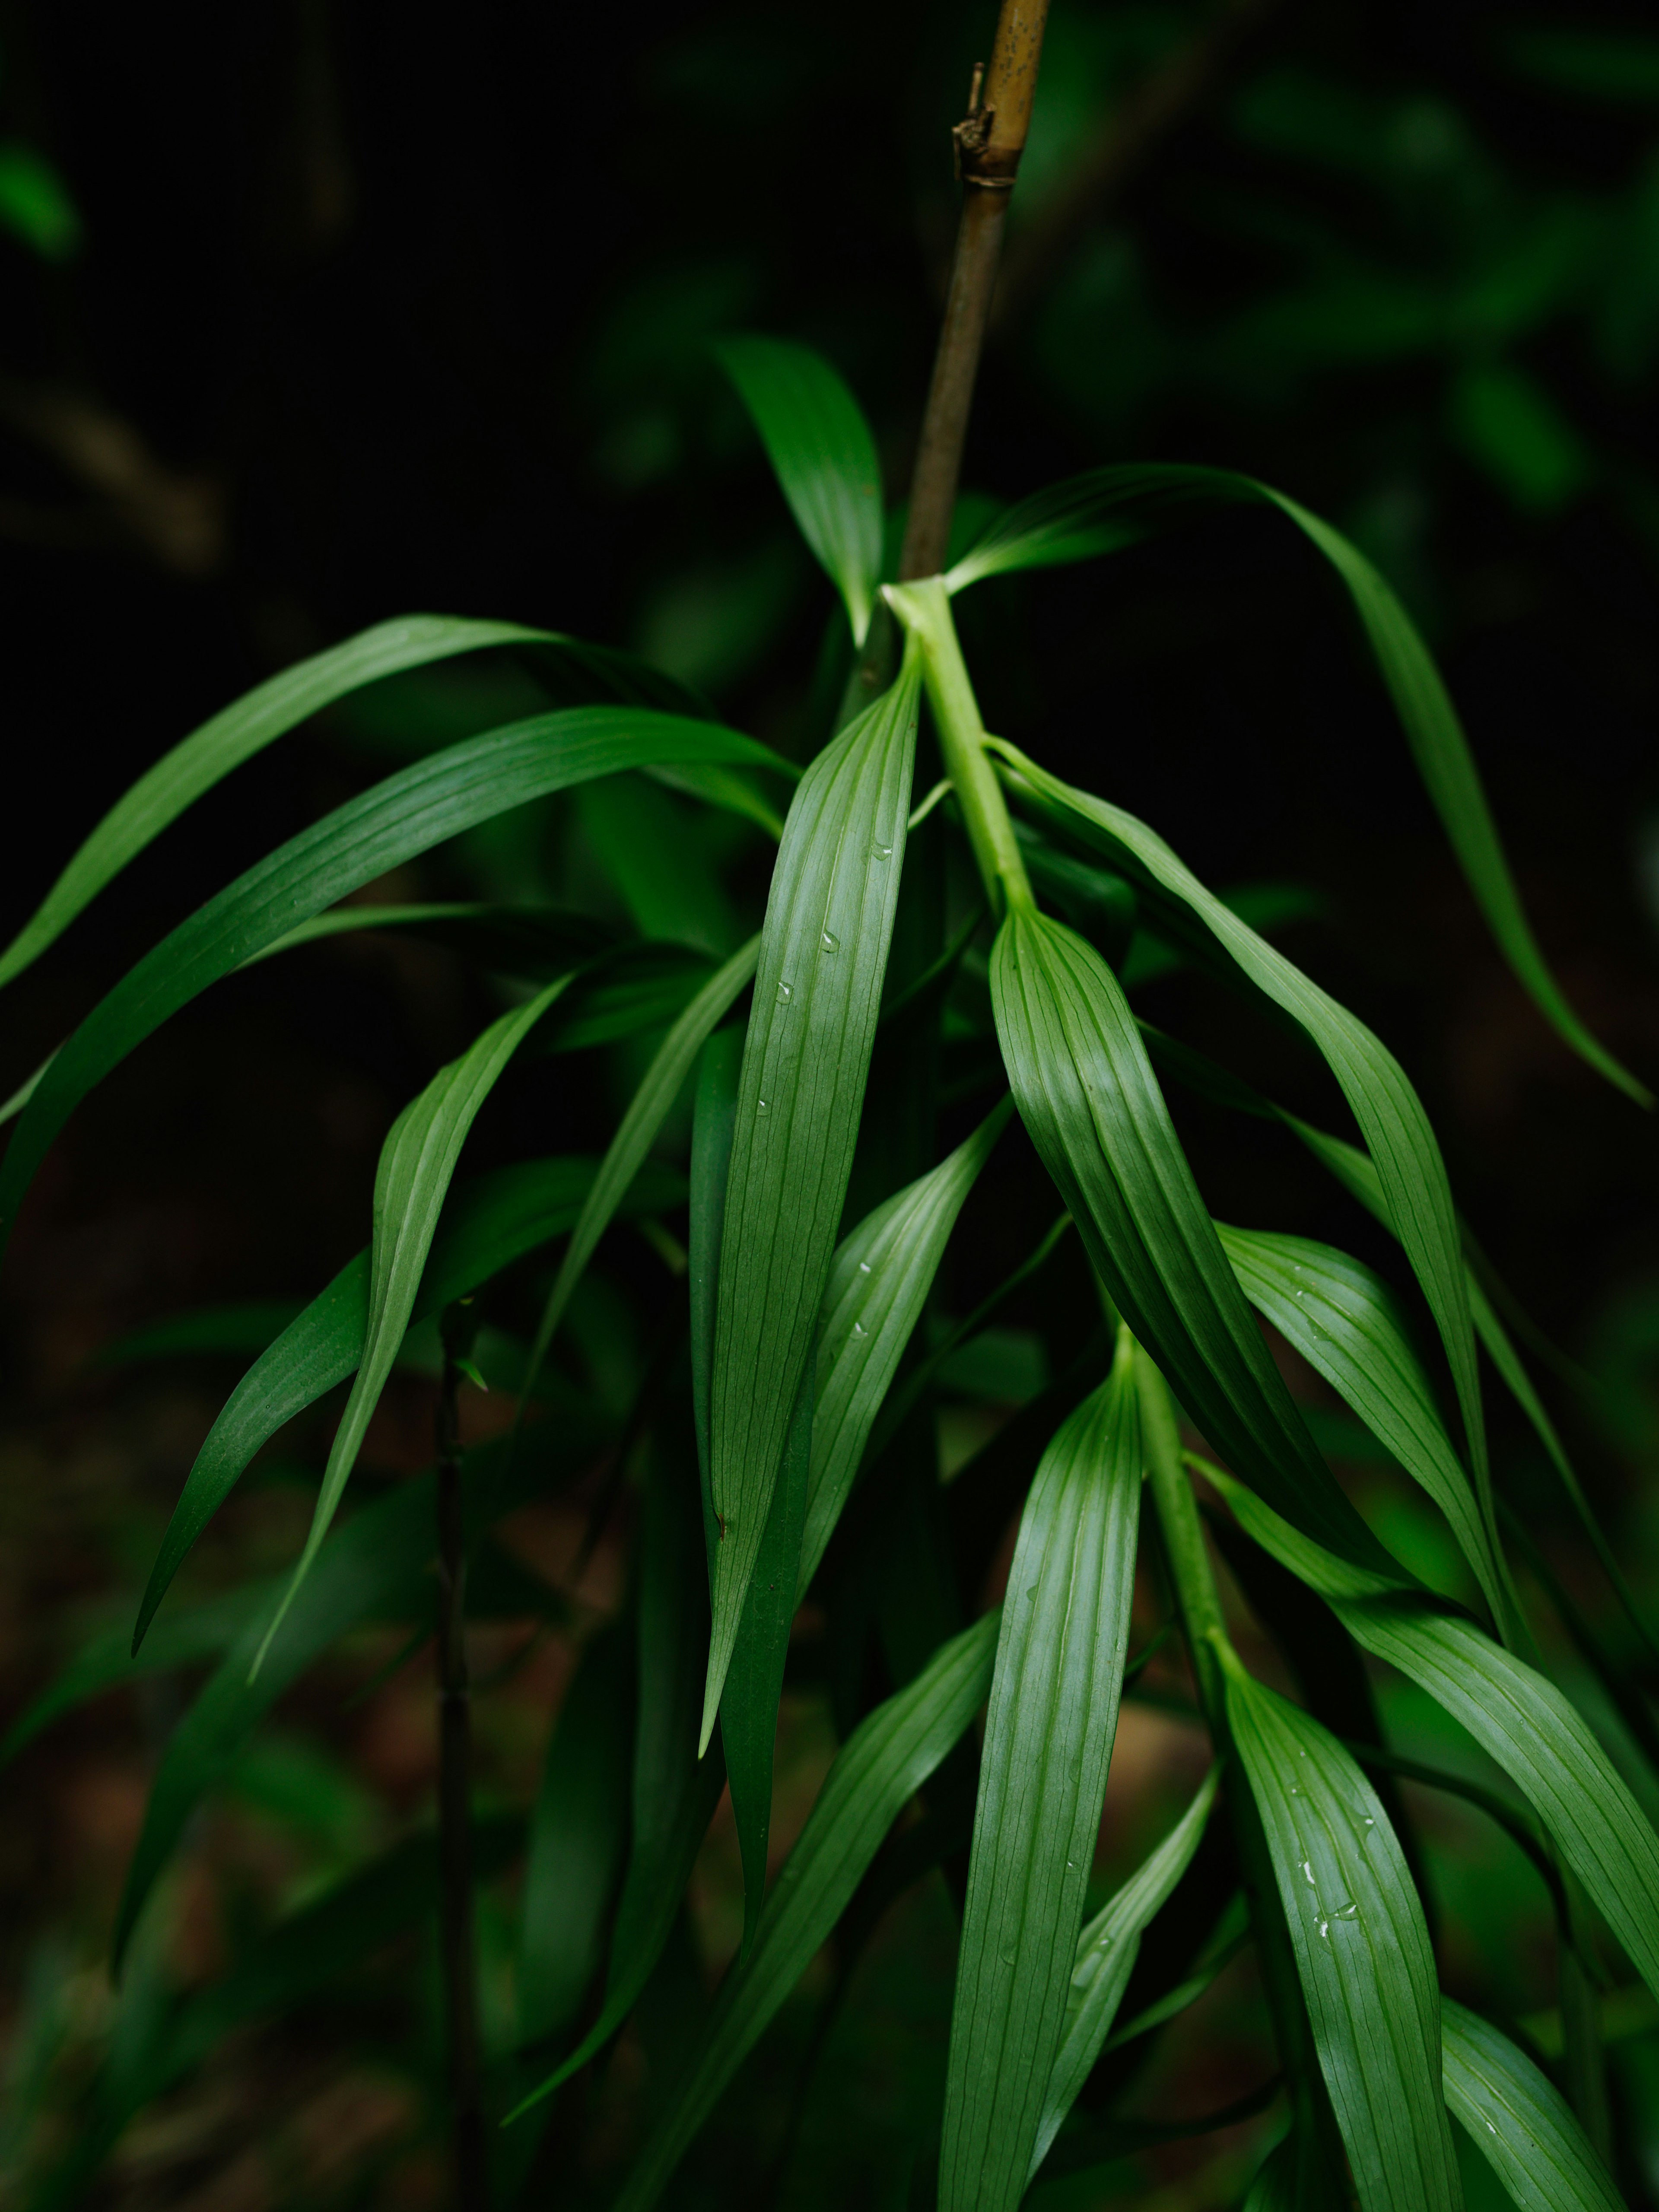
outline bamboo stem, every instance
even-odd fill
[[[477,2000],[471,1825],[470,1690],[465,1640],[465,1552],[458,1399],[463,1362],[477,1323],[464,1306],[452,1306],[443,1318],[444,1367],[435,1421],[437,1449],[439,1792],[441,1943],[452,2107],[454,2201],[458,2212],[488,2212],[489,2191]]]
[[[965,436],[981,351],[990,313],[1008,207],[1028,131],[1048,0],[1002,0],[990,64],[982,73],[976,70],[968,117],[953,131],[964,196],[941,332],[918,449],[899,574],[903,581],[937,574],[945,565]]]

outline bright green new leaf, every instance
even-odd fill
[[[665,1037],[626,1111],[590,1188],[543,1313],[526,1365],[523,1391],[527,1396],[577,1284],[599,1241],[635,1180],[706,1042],[753,975],[761,945],[757,937],[734,954],[696,994]]]
[[[734,732],[644,708],[595,706],[538,716],[447,748],[393,775],[291,840],[207,902],[143,959],[88,1017],[49,1063],[0,1164],[0,1232],[9,1234],[20,1200],[48,1145],[79,1100],[141,1041],[204,989],[301,921],[420,852],[532,798],[627,768],[660,760],[769,761],[766,749]]]
[[[1468,1480],[1436,1407],[1431,1386],[1407,1337],[1396,1303],[1388,1287],[1372,1271],[1332,1247],[1288,1236],[1242,1231],[1218,1224],[1223,1246],[1248,1297],[1342,1397],[1443,1512],[1497,1621],[1504,1622],[1512,1602],[1492,1534],[1484,1526]]]
[[[1049,2074],[1030,2163],[1036,2172],[1105,2045],[1138,1956],[1141,1935],[1171,1893],[1197,1850],[1214,1798],[1219,1770],[1212,1767],[1188,1808],[1170,1832],[1084,1929],[1077,1941],[1060,2044]]]
[[[773,878],[741,1073],[724,1212],[710,1410],[710,1480],[721,1536],[715,1552],[711,1643],[702,1735],[708,1741],[799,1382],[810,1351],[852,1164],[896,902],[909,799],[921,677],[911,653],[898,681],[815,759],[793,797]]]
[[[441,1211],[465,1137],[478,1111],[516,1049],[568,980],[561,977],[522,1006],[498,1018],[464,1054],[444,1067],[398,1117],[381,1149],[374,1194],[368,1320],[360,1364],[331,1449],[309,1533],[285,1597],[267,1634],[267,1645],[309,1571],[327,1532],[408,1326]]]
[[[1440,2017],[1433,1955],[1415,1887],[1382,1806],[1357,1763],[1313,1717],[1253,1680],[1229,1652],[1225,1676],[1228,1724],[1260,1815],[1322,2069],[1349,2158],[1363,2212],[1461,2212],[1462,2194],[1440,2083]]]
[[[1441,1999],[1443,2091],[1447,2106],[1490,2163],[1520,2212],[1626,2212],[1623,2199],[1575,2115],[1553,2084],[1516,2046],[1479,2016],[1443,1995]]]
[[[990,984],[1005,1062],[1020,1113],[1113,1300],[1168,1374],[1205,1433],[1293,1517],[1347,1556],[1386,1565],[1386,1556],[1331,1476],[1272,1360],[1194,1182],[1122,989],[1098,954],[1074,933],[1036,913],[1013,909],[994,946]]]
[[[797,525],[843,599],[856,646],[863,645],[883,557],[883,506],[880,469],[872,434],[857,402],[837,372],[811,349],[786,341],[746,334],[721,340],[714,349],[755,422]]]
[[[797,1597],[805,1596],[854,1485],[870,1434],[927,1297],[959,1211],[1012,1110],[1006,1099],[940,1164],[873,1210],[836,1249],[825,1289],[817,1368],[811,1475]]]
[[[27,967],[111,880],[165,828],[227,775],[297,725],[351,691],[387,676],[491,646],[539,646],[567,655],[594,676],[593,689],[602,696],[629,696],[609,664],[625,670],[623,656],[607,656],[555,634],[506,623],[438,616],[412,616],[388,621],[283,671],[216,714],[171,750],[131,787],[82,844],[29,921],[0,957],[0,985]]]
[[[1243,1485],[1218,1470],[1212,1475],[1249,1534],[1327,1601],[1357,1643],[1413,1680],[1455,1718],[1510,1778],[1532,1806],[1561,1855],[1650,1990],[1659,1996],[1659,1839],[1584,1720],[1553,1682],[1483,1633],[1470,1620],[1427,1598],[1400,1569],[1390,1576],[1370,1575],[1333,1557],[1292,1528]]]
[[[1395,592],[1369,561],[1346,538],[1283,494],[1233,472],[1183,465],[1132,464],[1094,471],[1054,486],[1002,515],[945,579],[947,590],[957,592],[979,578],[1022,568],[1085,559],[1110,549],[1102,535],[1125,509],[1146,514],[1241,502],[1271,504],[1296,525],[1330,563],[1348,592],[1400,719],[1420,775],[1476,899],[1511,967],[1541,1012],[1574,1050],[1641,1104],[1652,1104],[1650,1095],[1589,1034],[1564,998],[1540,951],[1519,899],[1462,725],[1432,658]]]
[[[771,1892],[751,1953],[726,1978],[706,2025],[694,2040],[687,2071],[672,2092],[618,2199],[615,2212],[648,2212],[726,2085],[836,1923],[894,1820],[966,1729],[989,1689],[999,1616],[984,1616],[944,1647],[918,1677],[866,1717],[839,1752],[804,1829]]]
[[[1005,1604],[982,1753],[951,2036],[940,2160],[939,2212],[1012,2212],[1025,2191],[1049,2108],[1050,2080],[1067,2020],[1083,1899],[1094,1853],[1119,1707],[1133,1593],[1143,1462],[1131,1343],[1122,1330],[1110,1376],[1063,1425],[1041,1461],[1022,1516]]]

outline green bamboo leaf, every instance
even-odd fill
[[[1369,1030],[1206,889],[1156,833],[1120,810],[1060,782],[1000,741],[994,741],[1039,795],[1100,833],[1132,872],[1144,872],[1199,918],[1246,976],[1300,1024],[1334,1073],[1363,1133],[1382,1183],[1392,1225],[1421,1285],[1447,1352],[1469,1446],[1477,1493],[1490,1530],[1492,1525],[1486,1436],[1472,1326],[1455,1216],[1441,1151],[1418,1096],[1399,1064]]]
[[[693,1117],[688,1239],[688,1258],[693,1409],[710,1586],[714,1580],[718,1526],[712,1499],[710,1420],[717,1304],[726,1189],[734,1139],[744,1038],[734,1028],[711,1036],[701,1057]]]
[[[307,944],[357,932],[386,931],[413,936],[459,951],[498,974],[546,980],[603,952],[611,941],[611,933],[590,917],[570,909],[466,902],[433,902],[398,905],[347,904],[313,915],[249,957],[247,967]]]
[[[599,1241],[645,1163],[651,1148],[708,1038],[753,976],[761,943],[757,936],[735,953],[703,986],[670,1030],[641,1080],[595,1176],[544,1308],[526,1364],[521,1395],[527,1397],[577,1284]]]
[[[31,963],[115,876],[164,829],[220,780],[274,740],[342,696],[381,678],[491,646],[533,645],[554,651],[591,675],[599,696],[635,696],[617,678],[629,665],[623,656],[605,657],[557,635],[508,623],[415,615],[386,622],[283,672],[215,716],[177,745],[132,786],[82,845],[33,915],[0,957],[0,985]]]
[[[310,915],[336,903],[362,884],[485,819],[542,794],[654,760],[757,761],[770,758],[764,748],[733,732],[643,708],[595,706],[538,716],[447,748],[393,775],[291,840],[206,903],[148,954],[88,1017],[52,1059],[22,1115],[0,1168],[0,1229],[9,1235],[19,1201],[48,1145],[76,1104],[145,1036],[207,987]]]
[[[1466,1617],[1431,1600],[1403,1573],[1372,1575],[1337,1559],[1279,1516],[1243,1485],[1217,1469],[1212,1476],[1248,1534],[1330,1604],[1345,1628],[1362,1647],[1415,1681],[1451,1714],[1515,1783],[1650,1989],[1659,1996],[1659,1839],[1586,1723],[1562,1693],[1538,1671],[1492,1641]]]
[[[670,2096],[617,2203],[616,2212],[648,2212],[725,2087],[840,1918],[894,1820],[963,1735],[988,1693],[996,1644],[998,1615],[986,1615],[940,1650],[921,1675],[866,1717],[840,1751],[805,1826],[768,1899],[753,1949],[724,1982],[684,2075]]]
[[[1507,2039],[1479,2016],[1442,1995],[1443,2080],[1446,2105],[1486,2158],[1515,2204],[1524,2212],[1625,2212],[1624,2201],[1570,2106],[1537,2067]]]
[[[1319,2059],[1364,2212],[1461,2212],[1462,2195],[1440,2084],[1440,2018],[1432,1953],[1414,1885],[1380,1801],[1352,1757],[1310,1717],[1252,1680],[1230,1652],[1224,1654],[1228,1724],[1261,1817]]]
[[[743,936],[731,901],[721,882],[714,855],[683,805],[641,773],[591,781],[578,794],[578,813],[583,834],[637,930],[647,938],[680,941],[720,957],[730,953]]]
[[[1270,504],[1295,525],[1331,565],[1349,594],[1428,793],[1477,901],[1510,964],[1539,1009],[1572,1049],[1639,1103],[1651,1106],[1653,1097],[1589,1033],[1565,1000],[1537,945],[1518,896],[1460,720],[1431,654],[1391,587],[1357,548],[1322,520],[1272,488],[1230,471],[1182,465],[1133,464],[1095,471],[1059,484],[1003,514],[945,580],[953,593],[979,578],[1021,568],[1090,558],[1111,547],[1103,538],[1116,519],[1238,502]]]
[[[994,2212],[1018,2205],[1036,2161],[1053,2072],[1066,2028],[1082,1905],[1097,1834],[1127,1653],[1143,1465],[1131,1341],[1121,1329],[1110,1376],[1062,1425],[1041,1462],[1021,1519],[1001,1626],[983,1747],[951,2035],[940,2160],[939,2212]]]
[[[1076,1943],[1060,2042],[1050,2069],[1030,2160],[1030,2172],[1034,2176],[1107,2041],[1139,1953],[1140,1936],[1172,1893],[1198,1848],[1214,1798],[1219,1771],[1212,1766],[1188,1808],[1170,1833],[1083,1930]]]
[[[149,1579],[131,1642],[136,1652],[179,1565],[257,1451],[283,1425],[356,1370],[369,1324],[371,1252],[366,1246],[272,1340],[232,1393],[198,1454]],[[596,1164],[580,1158],[554,1158],[492,1171],[455,1190],[447,1205],[410,1316],[413,1325],[474,1290],[525,1254],[573,1226],[592,1183]],[[668,1168],[647,1162],[623,1200],[629,1215],[659,1213],[680,1201],[684,1183]]]
[[[285,1599],[273,1620],[267,1643],[310,1570],[340,1501],[371,1419],[406,1333],[441,1211],[463,1144],[477,1112],[520,1044],[568,981],[560,977],[525,1005],[497,1018],[465,1054],[442,1069],[398,1116],[381,1148],[374,1195],[368,1323],[358,1369],[330,1451],[310,1528]]]
[[[515,1983],[520,2043],[536,2043],[568,2026],[599,1965],[606,1911],[613,1892],[627,1832],[631,1709],[634,1702],[633,1653],[627,1628],[619,1624],[601,1632],[583,1655],[555,1724],[531,1821],[521,1905]]]
[[[1402,1316],[1389,1287],[1371,1271],[1334,1248],[1290,1236],[1240,1231],[1218,1223],[1220,1239],[1247,1297],[1339,1394],[1442,1510],[1497,1621],[1504,1622],[1516,1608],[1493,1534],[1484,1524],[1467,1475],[1436,1407],[1431,1388],[1407,1336]]]
[[[842,596],[856,647],[864,643],[883,557],[883,505],[880,469],[873,437],[857,402],[837,372],[815,350],[787,341],[748,335],[722,339],[714,349],[754,422],[800,532]]]
[[[871,1432],[924,1305],[959,1212],[1012,1112],[1012,1100],[1005,1100],[945,1161],[873,1210],[836,1249],[823,1295],[811,1443],[811,1466],[796,1601],[805,1594],[853,1487]]]
[[[781,838],[784,819],[742,771],[713,763],[652,763],[642,771],[654,781],[757,823],[775,842]],[[771,772],[797,782],[802,772],[798,764],[779,757],[768,765]]]
[[[919,665],[911,648],[897,683],[817,757],[793,799],[772,884],[740,1079],[720,1254],[711,1402],[710,1480],[719,1525],[702,1741],[711,1732],[801,1376],[806,1364],[848,1180],[891,934],[905,842],[920,684]]]
[[[1004,922],[994,948],[990,980],[999,1036],[1019,1111],[1114,1302],[1170,1376],[1206,1435],[1293,1517],[1348,1557],[1386,1563],[1382,1552],[1325,1466],[1275,1366],[1194,1182],[1127,1000],[1107,965],[1081,938],[1044,916],[1015,909]]]

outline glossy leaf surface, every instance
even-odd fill
[[[1624,2201],[1565,2098],[1512,2042],[1467,2008],[1441,1996],[1443,2089],[1447,2106],[1491,2164],[1513,2203],[1523,2212],[1624,2212]]]

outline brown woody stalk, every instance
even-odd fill
[[[989,314],[1009,204],[1027,136],[1048,0],[1002,0],[990,64],[975,74],[968,117],[953,131],[964,195],[945,314],[918,451],[899,575],[903,581],[936,574],[944,566],[976,372]]]

